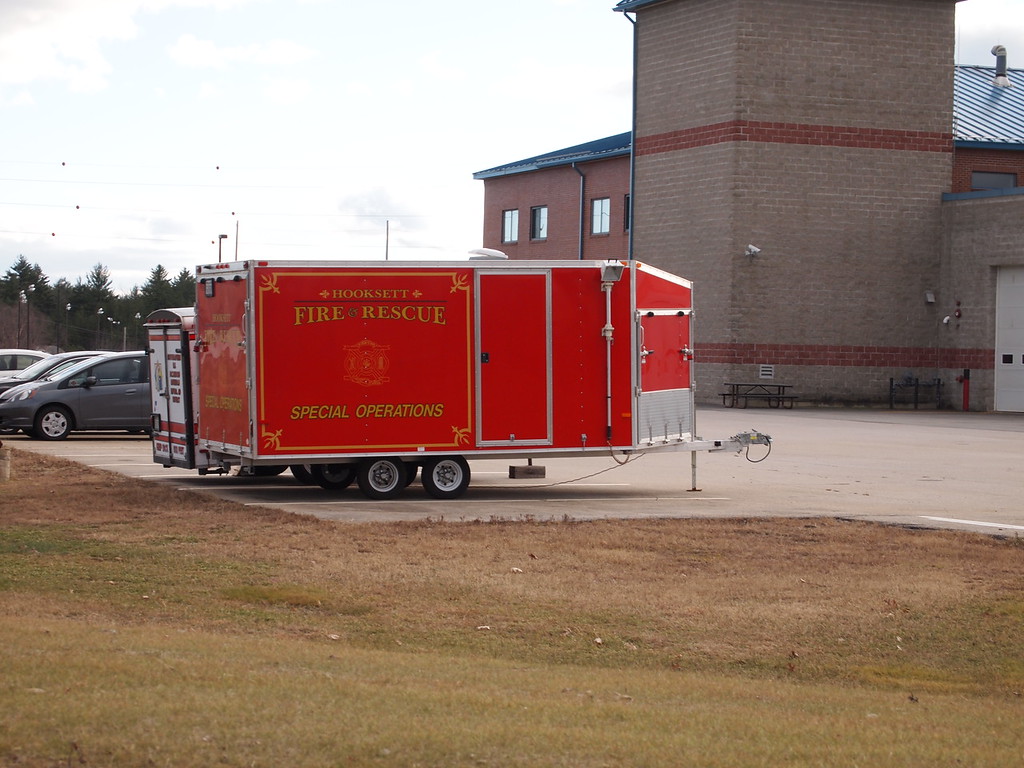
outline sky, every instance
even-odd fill
[[[330,0],[0,0],[0,270],[6,272],[22,255],[54,281],[63,277],[74,283],[102,263],[119,293],[144,284],[158,264],[172,276],[201,264],[232,259],[460,259],[482,244],[483,182],[472,179],[474,171],[630,130],[633,28],[610,0],[381,0],[372,4]],[[993,66],[992,45],[1006,45],[1010,68],[1024,67],[1024,0],[966,0],[957,5],[957,63]]]

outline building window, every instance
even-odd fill
[[[511,209],[509,210],[504,210],[502,214],[502,243],[514,243],[518,242],[519,217],[519,213],[518,209]]]
[[[629,194],[625,194],[623,206],[624,214],[624,218],[623,229],[626,233],[630,231],[631,221],[631,199]]]
[[[548,206],[538,206],[531,208],[531,239],[536,240],[543,240],[547,238],[548,234]]]
[[[610,198],[598,198],[592,200],[591,219],[591,234],[597,235],[602,234],[608,234],[610,231]]]
[[[1005,189],[1013,188],[1017,186],[1017,175],[1013,173],[994,172],[972,171],[971,184],[973,190],[982,190]]]

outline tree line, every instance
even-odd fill
[[[52,283],[39,266],[20,256],[0,280],[0,348],[31,348],[52,352],[88,349],[105,350],[140,349],[145,345],[144,323],[148,313],[160,308],[193,306],[195,302],[195,276],[185,268],[172,279],[160,264],[152,270],[146,283],[122,295],[114,294],[109,268],[97,263],[86,276],[72,283],[64,277]]]

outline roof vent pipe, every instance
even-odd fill
[[[1007,52],[1005,47],[1001,45],[996,45],[991,50],[992,55],[996,56],[996,73],[992,84],[998,87],[1012,87],[1007,74],[1007,64],[1006,62]]]

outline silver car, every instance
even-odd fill
[[[34,438],[49,440],[65,439],[71,431],[112,430],[148,431],[150,427],[150,393],[148,360],[145,352],[124,352],[87,360],[49,377],[17,386],[0,395],[0,429],[21,429]]]
[[[0,350],[0,376],[7,376],[12,375],[28,367],[38,361],[49,356],[48,353],[35,350],[21,349],[11,349],[5,348]]]

